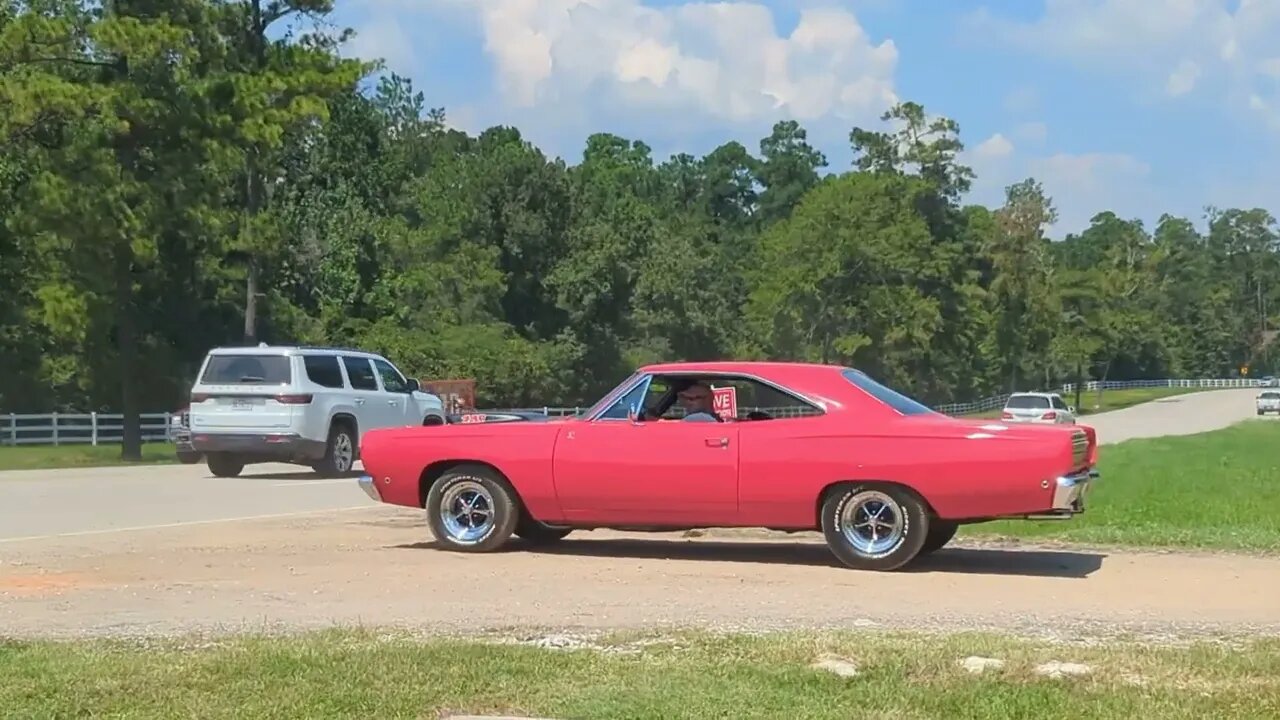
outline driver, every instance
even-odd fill
[[[720,422],[713,409],[713,392],[709,385],[702,381],[695,381],[680,391],[677,396],[679,404],[686,410],[684,421],[707,422]]]

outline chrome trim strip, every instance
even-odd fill
[[[360,476],[357,481],[360,488],[372,499],[377,502],[383,502],[372,476],[366,474]]]

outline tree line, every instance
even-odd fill
[[[795,121],[779,121],[755,149],[730,141],[701,157],[683,153],[658,161],[643,140],[594,133],[575,162],[547,156],[512,127],[493,127],[473,136],[453,128],[408,80],[337,51],[350,34],[330,22],[331,0],[0,0],[0,407],[6,411],[121,410],[127,415],[126,454],[136,451],[138,412],[180,406],[206,349],[216,345],[269,342],[356,346],[384,353],[421,378],[476,378],[480,406],[588,403],[640,363],[677,359],[774,358],[849,364],[932,404],[1086,378],[1122,379],[1267,373],[1279,352],[1272,330],[1280,298],[1280,244],[1275,217],[1259,208],[1208,209],[1205,233],[1187,218],[1163,216],[1153,229],[1100,208],[1088,229],[1056,242],[1045,237],[1057,211],[1034,177],[1008,187],[1003,205],[992,209],[964,201],[975,174],[961,163],[960,126],[907,101],[886,112],[878,126],[850,130],[853,166],[833,169]]]

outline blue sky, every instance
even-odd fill
[[[895,100],[913,100],[960,123],[967,161],[979,174],[969,201],[998,205],[1006,185],[1032,175],[1044,184],[1061,215],[1052,236],[1083,229],[1093,214],[1106,208],[1153,225],[1163,212],[1187,216],[1201,225],[1204,205],[1262,207],[1280,213],[1280,0],[766,0],[714,3],[667,0],[338,0],[337,22],[358,31],[347,52],[385,59],[389,69],[413,79],[431,106],[444,106],[452,124],[473,133],[498,123],[517,126],[546,152],[576,163],[589,132],[608,131],[647,141],[660,161],[675,152],[705,153],[726,140],[738,140],[754,151],[777,119],[798,119],[837,171],[849,167],[848,131],[855,125],[880,128],[878,115]]]

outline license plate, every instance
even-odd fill
[[[232,405],[235,410],[251,410],[253,406],[252,401],[247,399],[234,399]]]

